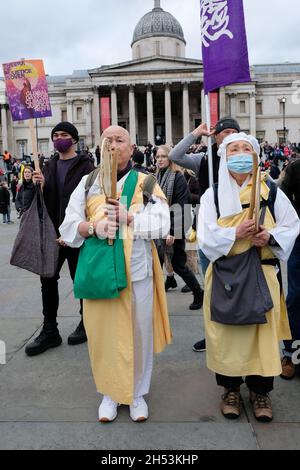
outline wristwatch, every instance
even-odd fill
[[[92,222],[91,221],[88,228],[88,232],[89,236],[94,236],[95,233],[94,228],[94,223]]]
[[[274,247],[279,246],[278,242],[276,240],[273,235],[270,235],[270,237],[268,243],[269,246]]]

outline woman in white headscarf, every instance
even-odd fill
[[[220,163],[218,188],[209,188],[201,199],[198,226],[198,240],[201,249],[211,262],[205,278],[204,314],[207,343],[207,367],[216,373],[217,384],[224,387],[226,393],[222,396],[221,409],[224,416],[230,419],[239,418],[241,407],[240,386],[243,382],[243,376],[250,393],[250,399],[256,419],[266,422],[271,421],[273,416],[271,402],[268,394],[273,388],[274,377],[281,374],[281,366],[279,348],[279,341],[290,337],[290,332],[285,303],[277,276],[278,270],[275,266],[276,258],[287,262],[300,228],[299,219],[289,200],[280,189],[277,189],[274,205],[274,218],[271,209],[267,207],[263,226],[256,233],[254,220],[249,220],[249,207],[252,185],[252,151],[259,155],[260,148],[256,138],[243,133],[233,134],[225,139],[219,149]],[[250,325],[225,325],[211,320],[212,264],[221,257],[230,257],[247,251],[253,246],[260,248],[263,272],[267,282],[273,303],[273,308],[265,314],[267,323]],[[266,181],[266,176],[261,174],[261,198],[268,200],[270,189]]]

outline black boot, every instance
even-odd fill
[[[81,344],[87,341],[87,338],[83,322],[83,320],[81,320],[81,321],[75,330],[68,338],[68,344],[71,345],[76,345]]]
[[[33,356],[38,355],[42,353],[51,348],[59,347],[62,343],[62,339],[57,328],[50,329],[44,326],[41,332],[37,338],[32,342],[27,345],[25,349],[25,353],[29,356]]]
[[[165,290],[167,293],[168,289],[172,288],[176,288],[177,287],[177,283],[175,278],[173,274],[172,276],[167,276],[165,283]]]
[[[193,292],[194,298],[193,302],[189,307],[190,310],[197,310],[202,308],[203,302],[204,291],[201,289]]]

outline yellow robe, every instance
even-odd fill
[[[109,396],[117,402],[124,404],[131,404],[133,400],[134,388],[134,357],[131,280],[130,271],[133,233],[131,228],[123,224],[122,231],[128,287],[120,292],[120,298],[104,300],[84,300],[84,323],[88,339],[88,346],[92,370],[97,389],[101,393]],[[153,330],[154,352],[159,353],[163,351],[166,345],[171,343],[171,337],[163,275],[154,243],[152,240],[153,270]],[[87,202],[87,213],[90,221],[100,221],[104,216],[103,207],[105,203],[105,195],[90,197]],[[138,180],[129,211],[131,215],[135,213],[143,202],[142,184],[147,175],[139,173]],[[156,185],[154,191],[155,196],[166,199],[160,188]]]
[[[258,375],[267,377],[279,375],[282,371],[281,366],[279,348],[279,340],[291,338],[287,313],[284,297],[280,293],[280,289],[274,266],[263,265],[262,268],[273,300],[274,308],[266,313],[267,323],[259,325],[239,326],[223,325],[210,320],[210,304],[212,285],[212,265],[210,264],[205,279],[204,314],[207,351],[207,367],[217,373],[227,376],[239,376]],[[217,224],[223,227],[236,227],[248,218],[249,209],[245,209],[239,214],[232,217],[220,218]],[[249,249],[251,245],[250,241],[245,239],[235,242],[228,256],[239,254]],[[241,204],[249,204],[252,185],[251,181],[240,193]],[[267,230],[274,228],[275,223],[268,207],[264,223]],[[262,259],[275,258],[270,248],[267,246],[262,249]],[[264,199],[268,199],[269,189],[265,182],[262,182],[261,193]]]

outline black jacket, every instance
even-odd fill
[[[132,168],[134,170],[137,172],[144,173],[142,174],[147,174],[148,176],[149,172],[150,171],[145,170],[147,169],[143,167],[143,165],[138,164],[134,164]]]
[[[200,189],[200,198],[210,186],[209,183],[208,157],[206,154],[205,157],[202,159],[200,167],[198,176]],[[218,182],[218,174],[220,162],[220,158],[217,153],[218,151],[218,147],[215,143],[212,147],[213,170],[213,181],[214,183]]]
[[[178,227],[182,227],[182,236],[184,239],[186,229],[191,225],[191,220],[184,220],[184,209],[185,205],[189,205],[191,202],[191,196],[189,188],[185,176],[181,172],[177,171],[175,178],[171,202],[171,206],[177,206],[176,210],[171,210],[170,215],[170,224],[171,222],[170,231],[170,235],[174,236],[174,232],[178,238]],[[167,170],[161,170],[160,173],[162,174]],[[178,205],[181,206],[181,211],[179,210]]]
[[[15,201],[15,206],[17,211],[25,212],[30,206],[32,202],[35,192],[35,186],[32,182],[28,183],[27,184],[25,180],[20,188]]]
[[[0,188],[0,212],[1,214],[5,214],[8,213],[8,209],[10,205],[10,194],[7,188],[1,187]]]
[[[288,165],[285,171],[285,176],[281,185],[281,189],[282,189],[293,204],[300,218],[300,158]]]
[[[58,234],[59,234],[58,229],[64,219],[67,206],[71,195],[78,185],[84,175],[85,176],[95,169],[94,165],[87,155],[82,154],[75,157],[72,165],[66,175],[62,195],[60,198],[57,183],[57,162],[59,157],[56,156],[45,164],[42,170],[45,178],[45,183],[43,193],[46,206],[50,217]]]

